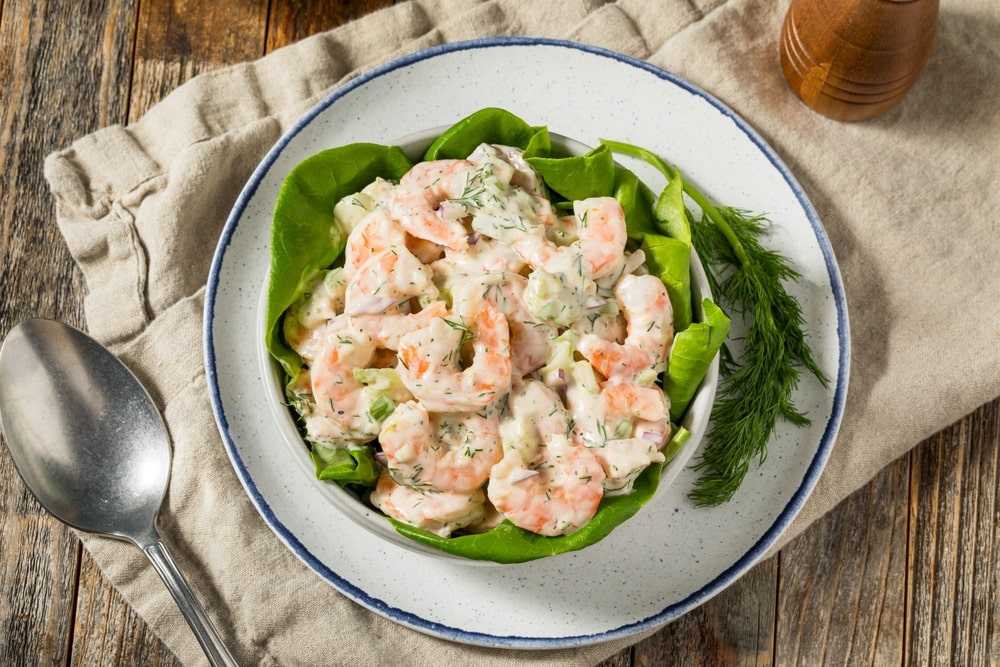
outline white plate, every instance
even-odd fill
[[[223,232],[209,278],[205,324],[206,363],[212,402],[227,451],[249,496],[274,533],[320,577],[357,602],[393,620],[429,634],[456,641],[495,647],[561,648],[625,637],[662,625],[709,599],[749,569],[785,530],[813,488],[833,446],[843,410],[849,364],[848,320],[840,277],[830,244],[813,208],[785,166],[759,136],[730,110],[701,90],[649,64],[596,48],[549,40],[501,38],[436,47],[399,59],[345,85],[312,110],[270,151],[248,182]],[[332,507],[319,484],[303,483],[309,472],[277,442],[281,436],[271,414],[257,347],[259,292],[269,264],[270,215],[282,180],[299,161],[325,148],[361,141],[389,143],[427,128],[449,124],[484,106],[501,106],[531,123],[594,146],[602,137],[641,145],[663,155],[715,202],[767,214],[774,226],[767,243],[790,259],[803,278],[789,288],[803,306],[807,334],[820,366],[832,380],[827,390],[805,375],[794,398],[813,420],[807,429],[778,425],[764,467],[752,470],[733,501],[712,509],[695,507],[687,498],[697,474],[687,468],[636,515],[600,543],[577,552],[523,564],[483,568],[434,558],[381,541]],[[655,172],[628,159],[622,161],[655,189],[663,185]]]

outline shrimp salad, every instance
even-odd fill
[[[533,149],[484,140],[462,157],[430,159],[393,168],[399,178],[378,176],[334,202],[330,237],[343,239],[337,260],[306,277],[276,325],[284,342],[299,361],[287,379],[286,393],[319,470],[332,460],[346,461],[354,471],[373,461],[366,474],[347,479],[369,503],[397,523],[443,539],[486,534],[504,524],[543,537],[569,536],[589,524],[605,499],[632,493],[637,479],[648,467],[663,464],[672,432],[670,400],[661,383],[674,339],[674,311],[665,281],[649,271],[644,250],[630,233],[622,203],[611,194],[570,200],[554,192],[528,158]]]

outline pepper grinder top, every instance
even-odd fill
[[[930,54],[937,26],[939,0],[792,0],[785,18],[780,38],[780,56],[783,72],[792,90],[808,107],[825,116],[842,121],[861,121],[877,116],[895,105],[918,79]]]

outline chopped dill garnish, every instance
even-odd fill
[[[442,319],[447,325],[453,329],[461,332],[461,338],[458,347],[461,348],[467,343],[473,340],[474,335],[470,328],[461,322],[457,322],[443,318]]]

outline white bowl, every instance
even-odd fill
[[[362,502],[355,494],[333,482],[325,482],[316,477],[308,446],[300,434],[295,418],[286,402],[283,386],[284,374],[280,366],[267,352],[265,340],[268,279],[264,279],[260,297],[257,333],[261,375],[266,385],[268,403],[290,457],[296,460],[302,472],[302,483],[315,485],[328,499],[331,504],[362,528],[398,546],[435,558],[479,565],[500,565],[490,560],[475,560],[451,554],[420,543],[400,534],[383,514]],[[658,495],[675,479],[697,449],[706,431],[718,384],[719,360],[717,354],[680,423],[692,434],[681,451],[664,467],[657,491]],[[705,316],[701,304],[703,298],[712,298],[704,268],[696,252],[692,250],[692,300],[695,321],[703,320]],[[408,135],[392,143],[402,148],[412,162],[419,161],[430,143],[448,127],[439,127]],[[550,132],[553,148],[570,155],[582,155],[593,148],[573,139]]]

